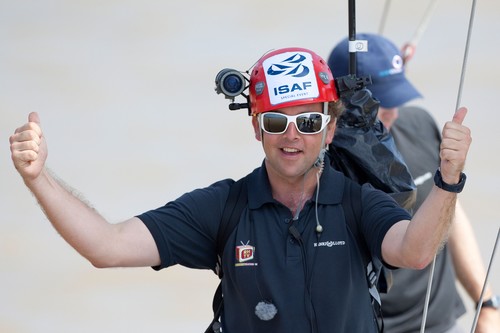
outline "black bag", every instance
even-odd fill
[[[373,98],[369,90],[364,88],[342,97],[346,109],[338,120],[334,140],[329,146],[329,153],[332,166],[343,173],[348,177],[360,184],[368,183],[392,196],[400,205],[411,213],[416,199],[416,188],[411,175],[399,151],[396,147],[392,136],[377,118],[379,102]]]

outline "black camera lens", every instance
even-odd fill
[[[222,83],[223,85],[223,89],[229,93],[230,94],[239,94],[243,85],[243,82],[242,82],[240,77],[236,75],[232,74],[228,74],[228,75],[224,77],[224,79]]]
[[[215,80],[216,86],[216,91],[218,94],[223,93],[227,98],[232,99],[237,96],[241,94],[245,88],[245,79],[241,73],[233,69],[222,69],[217,75]]]

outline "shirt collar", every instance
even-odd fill
[[[345,178],[343,174],[333,169],[330,165],[330,160],[328,156],[325,156],[325,166],[320,179],[320,189],[318,199],[318,203],[327,205],[340,203],[342,199],[343,190]],[[248,201],[249,209],[257,209],[267,203],[275,203],[272,193],[269,181],[266,167],[263,161],[261,167],[255,169],[249,176],[248,197]],[[314,193],[312,200],[315,201],[316,197]]]

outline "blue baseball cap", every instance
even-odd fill
[[[372,92],[373,96],[380,101],[380,105],[385,108],[399,107],[413,99],[423,97],[410,82],[406,79],[403,61],[400,51],[391,41],[379,35],[373,34],[363,33],[355,35],[357,40],[367,40],[368,52],[356,52],[357,67],[356,74],[358,77],[370,75],[372,80],[372,84],[366,87]],[[335,78],[347,75],[349,74],[349,41],[346,37],[334,47],[328,59],[328,64]]]

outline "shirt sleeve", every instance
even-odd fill
[[[161,265],[153,268],[157,270],[178,264],[191,268],[206,269],[213,269],[216,262],[215,244],[222,213],[229,191],[230,185],[235,181],[227,179],[213,184],[208,187],[189,192],[159,208],[148,211],[138,216],[150,231],[156,243],[161,259]]]
[[[368,184],[362,185],[362,206],[363,208],[361,220],[361,228],[370,250],[371,254],[383,261],[381,248],[383,240],[388,230],[396,223],[403,220],[411,220],[411,215],[404,209],[400,207],[394,199],[384,192],[374,188]]]

